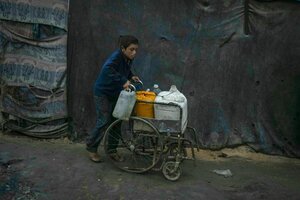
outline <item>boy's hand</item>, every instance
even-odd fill
[[[128,79],[127,81],[123,86],[124,89],[128,89],[128,88],[131,83]]]
[[[136,82],[140,82],[140,80],[138,76],[132,76],[132,80],[134,80]]]

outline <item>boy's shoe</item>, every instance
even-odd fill
[[[102,162],[102,161],[99,154],[97,153],[89,152],[89,156],[90,160],[97,163]]]
[[[110,153],[109,156],[111,159],[117,162],[123,162],[124,160],[124,158],[118,154],[116,153]]]

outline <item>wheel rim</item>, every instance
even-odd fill
[[[129,172],[140,173],[147,171],[153,167],[158,161],[160,156],[161,148],[161,140],[157,130],[151,123],[143,119],[136,117],[132,117],[127,121],[121,120],[117,120],[110,125],[106,131],[105,135],[104,144],[105,151],[108,156],[111,152],[112,146],[114,146],[117,152],[124,160],[123,162],[119,162],[112,159],[110,159],[114,165],[121,169]],[[135,124],[139,124],[144,126],[146,130],[139,130]],[[116,132],[120,132],[122,136],[118,135]]]
[[[171,161],[166,162],[163,166],[163,167],[162,171],[165,178],[171,181],[175,181],[178,180],[181,174],[181,170],[180,166],[176,166],[178,167],[175,169],[176,163]]]

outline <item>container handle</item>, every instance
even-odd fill
[[[131,91],[136,91],[136,87],[132,84],[129,84],[129,87],[128,87],[131,93]]]

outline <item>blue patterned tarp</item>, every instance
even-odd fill
[[[0,0],[0,19],[29,23],[50,25],[61,28],[67,30],[68,9],[69,5],[68,0],[53,0],[49,1],[45,0],[24,1],[4,0]]]
[[[0,66],[1,96],[0,107],[2,114],[10,120],[13,115],[14,122],[6,123],[7,128],[28,134],[40,137],[57,137],[67,129],[67,123],[66,76],[67,63],[66,59],[67,35],[67,27],[68,1],[59,0],[45,1],[22,1],[0,0]],[[49,134],[44,134],[49,130]],[[40,128],[36,129],[37,125]]]

